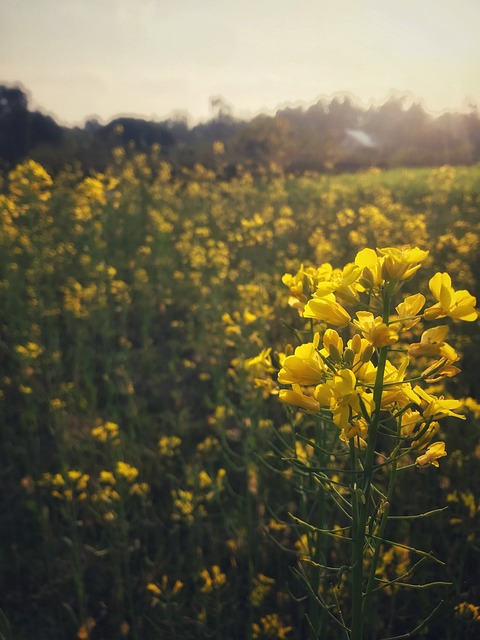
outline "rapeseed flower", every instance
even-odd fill
[[[319,402],[309,395],[306,395],[302,390],[299,384],[294,383],[291,390],[285,389],[281,389],[279,392],[279,398],[282,402],[301,409],[308,413],[316,413],[320,410],[320,406]]]
[[[394,247],[378,249],[379,254],[385,257],[382,267],[382,274],[385,279],[405,280],[410,278],[416,273],[428,256],[429,252],[422,250],[417,247],[412,248],[408,246],[399,249]]]
[[[117,474],[129,482],[133,482],[135,480],[139,473],[138,469],[127,463],[123,461],[118,461],[116,465],[116,470]]]
[[[306,386],[318,384],[324,376],[325,370],[325,366],[317,350],[320,338],[320,334],[316,332],[313,342],[300,345],[295,350],[294,355],[288,356],[282,361],[282,368],[278,374],[278,381],[282,384],[297,384]]]
[[[394,345],[398,340],[398,336],[399,324],[394,324],[388,325],[384,323],[380,317],[374,317],[372,313],[368,311],[357,311],[357,320],[353,320],[353,324],[372,345],[377,348]]]
[[[449,416],[453,416],[465,420],[465,416],[454,412],[453,409],[459,409],[463,406],[461,400],[450,399],[446,399],[442,396],[438,397],[428,393],[418,385],[414,387],[413,391],[420,397],[422,405],[424,406],[423,413],[424,418],[428,418],[437,420]]]
[[[416,465],[420,467],[424,467],[430,465],[430,464],[434,466],[439,467],[438,459],[447,455],[444,442],[436,442],[428,446],[428,447],[424,454],[420,455],[416,460]]]
[[[477,299],[466,290],[455,291],[451,285],[451,278],[449,274],[437,272],[429,281],[429,287],[433,295],[438,302],[424,311],[424,319],[431,320],[448,316],[453,319],[471,322],[477,320],[478,315],[475,307]]]
[[[314,297],[306,304],[303,314],[305,318],[311,318],[323,321],[336,327],[345,327],[351,322],[351,317],[344,307],[337,302],[334,294],[332,292],[321,297]]]

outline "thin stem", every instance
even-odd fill
[[[368,514],[368,508],[372,484],[377,436],[380,423],[381,405],[388,349],[387,345],[379,348],[377,369],[373,394],[374,410],[369,424],[367,449],[363,466],[363,491],[355,487],[352,496],[353,507],[352,548],[352,583],[351,587],[352,599],[352,640],[363,640],[364,620],[363,597],[363,573],[364,553],[366,538],[366,526]],[[388,325],[390,310],[390,292],[387,284],[383,294],[383,321]],[[356,457],[352,455],[352,468],[356,468]],[[350,447],[353,448],[353,440]]]

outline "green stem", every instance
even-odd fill
[[[387,499],[383,507],[383,512],[380,521],[380,523],[377,534],[378,538],[383,538],[388,519],[390,507],[393,496],[393,492],[395,484],[397,465],[397,459],[394,458],[392,462],[388,488],[387,493]],[[365,620],[365,616],[371,605],[371,594],[375,585],[375,577],[381,550],[382,542],[379,540],[376,541],[374,554],[371,563],[370,571],[363,604],[363,616]]]
[[[351,640],[362,640],[363,634],[362,608],[363,588],[363,551],[365,539],[365,515],[366,511],[359,496],[360,490],[355,479],[352,486],[352,515],[353,519],[352,528],[352,539],[351,554],[352,576],[351,592],[352,598],[352,611]],[[351,462],[352,469],[356,469],[357,465],[357,458],[353,438],[350,442]]]
[[[368,508],[372,484],[377,436],[380,423],[382,393],[384,386],[384,379],[388,350],[388,346],[384,346],[379,349],[377,370],[373,395],[374,409],[368,429],[368,444],[363,466],[363,491],[356,487],[356,481],[352,495],[353,516],[352,537],[352,582],[351,586],[352,608],[351,640],[363,640],[364,635],[363,584],[363,574],[364,552],[366,537],[366,527],[368,515]],[[390,292],[386,288],[383,298],[383,321],[388,324],[390,311]],[[352,458],[352,465],[356,468],[356,455],[353,451]],[[353,440],[350,445],[353,449]]]

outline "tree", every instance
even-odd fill
[[[29,114],[27,106],[28,102],[27,96],[20,88],[16,87],[11,88],[0,84],[0,156],[9,167],[13,166],[25,156],[28,150],[28,126]]]

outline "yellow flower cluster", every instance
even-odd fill
[[[267,576],[260,572],[257,576],[252,579],[252,590],[250,594],[250,601],[254,607],[259,607],[270,592],[272,588],[275,583],[275,579]]]
[[[259,622],[252,624],[252,638],[259,639],[286,640],[289,634],[292,630],[292,626],[285,626],[281,620],[279,614],[267,614],[261,618]]]
[[[120,444],[119,431],[119,424],[109,421],[105,422],[91,429],[91,433],[94,438],[100,442],[110,442],[114,445]]]
[[[280,400],[307,413],[329,415],[341,432],[341,439],[348,441],[353,438],[356,446],[364,447],[368,438],[368,425],[375,410],[374,389],[378,382],[378,355],[380,349],[393,347],[394,360],[386,359],[382,372],[382,389],[380,410],[389,412],[400,419],[402,437],[416,450],[424,451],[416,460],[417,466],[438,465],[437,459],[446,455],[444,442],[430,443],[438,429],[438,420],[448,416],[465,417],[455,412],[461,408],[461,402],[431,394],[418,384],[412,385],[413,380],[421,380],[428,384],[456,374],[460,370],[453,365],[460,357],[446,341],[449,326],[436,326],[423,332],[419,342],[409,344],[402,350],[408,355],[399,358],[403,337],[410,335],[410,330],[423,320],[433,320],[444,317],[471,322],[477,319],[476,300],[467,290],[455,291],[448,273],[436,273],[428,284],[435,302],[422,312],[427,299],[420,293],[407,296],[392,310],[395,298],[406,281],[411,279],[428,257],[428,251],[406,246],[402,248],[363,249],[342,269],[334,269],[325,264],[318,270],[301,268],[296,275],[287,274],[283,279],[291,294],[290,304],[298,309],[304,318],[311,319],[314,332],[312,341],[299,345],[291,355],[280,355],[279,383],[284,386],[279,392]],[[407,377],[407,369],[411,359],[422,356],[434,358],[433,363],[418,376]],[[344,339],[337,330],[348,328],[351,337]],[[267,353],[252,361],[256,365],[265,360],[271,354]],[[351,314],[345,307],[353,307],[355,312]]]
[[[225,573],[222,573],[220,567],[217,565],[213,565],[208,571],[207,567],[200,572],[200,576],[203,580],[203,584],[200,589],[202,593],[211,593],[215,589],[224,586],[227,582],[227,577]]]
[[[178,579],[170,586],[168,576],[164,574],[161,579],[161,583],[151,582],[146,585],[146,589],[152,597],[152,605],[158,604],[162,598],[168,600],[173,596],[177,595],[184,587],[184,583]]]
[[[177,436],[162,436],[158,442],[158,446],[159,450],[161,456],[168,457],[173,457],[177,453],[178,449],[182,442],[181,438]]]
[[[172,489],[171,496],[173,501],[174,511],[171,518],[175,521],[182,521],[190,525],[193,524],[196,518],[202,518],[206,516],[207,512],[205,505],[223,491],[226,473],[225,469],[221,468],[217,471],[216,477],[212,478],[203,468],[196,474],[191,470],[187,477],[188,489]]]
[[[50,488],[51,494],[55,498],[68,501],[77,500],[83,501],[87,499],[87,487],[91,476],[75,469],[72,469],[62,474],[60,473],[53,474],[48,472],[43,474],[38,485]]]
[[[455,607],[455,617],[475,622],[480,622],[480,606],[467,602],[462,602]]]

